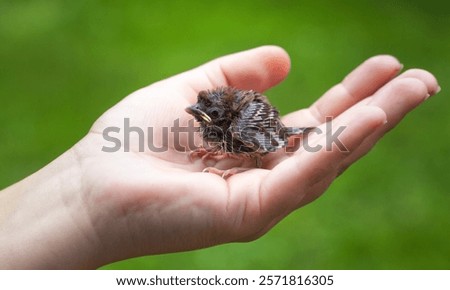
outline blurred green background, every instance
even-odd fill
[[[55,158],[84,136],[94,121],[107,109],[136,89],[199,65],[218,56],[266,44],[275,44],[284,47],[292,57],[292,71],[286,82],[266,93],[283,113],[309,105],[326,90],[339,81],[354,67],[370,56],[378,54],[394,54],[407,68],[420,67],[430,70],[438,77],[443,91],[410,115],[367,156],[341,176],[319,200],[292,214],[259,240],[245,244],[229,244],[198,251],[137,258],[106,265],[104,269],[450,269],[450,178],[449,170],[450,102],[448,94],[450,86],[450,1],[243,1],[6,1],[0,0],[0,188],[6,187],[32,173]]]

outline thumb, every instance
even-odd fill
[[[176,84],[180,84],[180,80],[185,86],[188,86],[196,92],[207,89],[211,89],[220,86],[232,86],[241,89],[252,89],[261,92],[267,90],[285,79],[290,69],[290,60],[288,55],[282,48],[275,46],[264,46],[218,58],[191,70],[176,76],[172,79]]]

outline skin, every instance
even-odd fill
[[[108,145],[102,137],[103,128],[116,125],[123,132],[124,118],[130,118],[131,126],[155,128],[154,143],[161,142],[161,127],[172,127],[174,119],[179,118],[182,125],[193,118],[183,110],[189,105],[195,103],[198,91],[219,86],[232,86],[243,89],[252,89],[262,92],[282,81],[290,71],[290,61],[286,51],[274,46],[265,46],[219,58],[194,69],[148,86],[131,94],[101,116],[83,139],[51,163],[34,174],[0,192],[0,268],[10,269],[65,268],[95,268],[111,262],[137,256],[191,250],[224,243],[257,239],[290,213],[319,197],[339,174],[369,151],[384,134],[398,124],[407,113],[440,90],[434,75],[420,69],[412,69],[398,75],[403,66],[393,57],[384,55],[370,58],[354,70],[340,83],[329,90],[309,108],[292,112],[282,119],[287,126],[317,126],[325,131],[325,117],[333,116],[333,127],[346,126],[339,139],[350,151],[322,150],[314,153],[301,149],[292,154],[281,152],[270,154],[263,159],[263,168],[249,170],[232,176],[225,180],[214,174],[200,172],[206,166],[198,160],[190,162],[187,153],[176,151],[171,140],[167,152],[158,153],[147,150],[139,152],[136,142],[131,141],[131,152],[106,153],[100,149]],[[325,134],[312,134],[307,138],[310,146],[325,145]],[[235,160],[224,159],[214,166],[234,166]]]

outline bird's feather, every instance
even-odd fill
[[[289,136],[302,134],[306,132],[305,128],[295,128],[285,127],[281,121],[277,109],[271,105],[267,98],[263,95],[252,90],[241,90],[229,87],[220,87],[214,90],[202,91],[198,94],[198,99],[197,103],[187,108],[187,112],[193,115],[200,124],[200,131],[204,140],[208,143],[213,144],[212,151],[221,151],[225,153],[230,153],[234,155],[243,155],[254,157],[258,160],[263,156],[268,153],[287,146]]]

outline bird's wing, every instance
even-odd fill
[[[279,148],[286,146],[286,141],[279,135],[280,125],[282,125],[279,119],[278,112],[275,108],[264,102],[254,101],[249,103],[247,107],[242,110],[240,116],[235,123],[233,127],[233,137],[238,138],[247,146],[256,151],[263,153],[272,152]]]

